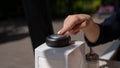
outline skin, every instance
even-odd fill
[[[67,34],[71,35],[75,35],[81,31],[81,29],[84,33],[86,37],[91,43],[95,43],[96,42],[98,38],[100,33],[100,29],[98,25],[95,23],[94,22],[90,15],[84,14],[76,14],[72,15],[69,15],[69,16],[65,18],[63,26],[58,32],[58,34],[64,35]]]

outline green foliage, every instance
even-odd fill
[[[100,0],[86,0],[84,1],[80,0],[82,1],[78,0],[74,2],[73,8],[74,12],[81,13],[92,13],[96,11],[97,9],[101,4]]]
[[[52,17],[56,18],[57,17],[63,17],[67,12],[66,2],[63,0],[52,0],[54,1],[49,1],[49,10],[52,16]]]
[[[54,1],[49,1],[50,5],[50,10],[53,17],[61,17],[69,15],[67,14],[81,13],[92,13],[96,12],[96,11],[101,4],[101,0],[52,0]]]

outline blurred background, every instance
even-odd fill
[[[34,68],[34,49],[41,44],[45,42],[45,38],[49,35],[55,33],[61,28],[63,24],[64,18],[71,14],[78,14],[82,13],[86,14],[90,14],[93,18],[96,23],[100,23],[105,20],[104,19],[108,17],[113,13],[117,11],[119,7],[119,0],[77,0],[2,0],[0,3],[0,68]],[[99,55],[103,53],[100,51],[103,51],[111,45],[111,42],[104,45],[109,45],[107,46],[101,46],[95,47],[95,49]],[[73,37],[72,35],[72,39],[84,41],[83,34],[82,32]]]

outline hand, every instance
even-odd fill
[[[64,20],[64,24],[62,29],[57,33],[60,34],[70,34],[74,35],[78,33],[81,29],[86,30],[88,26],[92,23],[94,23],[90,15],[84,14],[76,14],[74,15],[70,15]]]

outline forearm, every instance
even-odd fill
[[[92,46],[91,47],[101,44],[104,44],[105,43],[116,39],[120,37],[120,14],[118,13],[113,14],[111,17],[110,17],[106,19],[105,20],[105,21],[100,24],[96,24],[97,25],[95,28],[95,24],[92,25],[91,26],[91,27],[86,28],[84,31],[85,35],[85,39],[88,44],[88,46]],[[94,27],[92,26],[94,25]]]
[[[95,43],[98,39],[100,34],[100,28],[97,24],[92,21],[94,20],[91,20],[89,24],[90,25],[83,29],[83,30],[86,37],[91,43]]]

